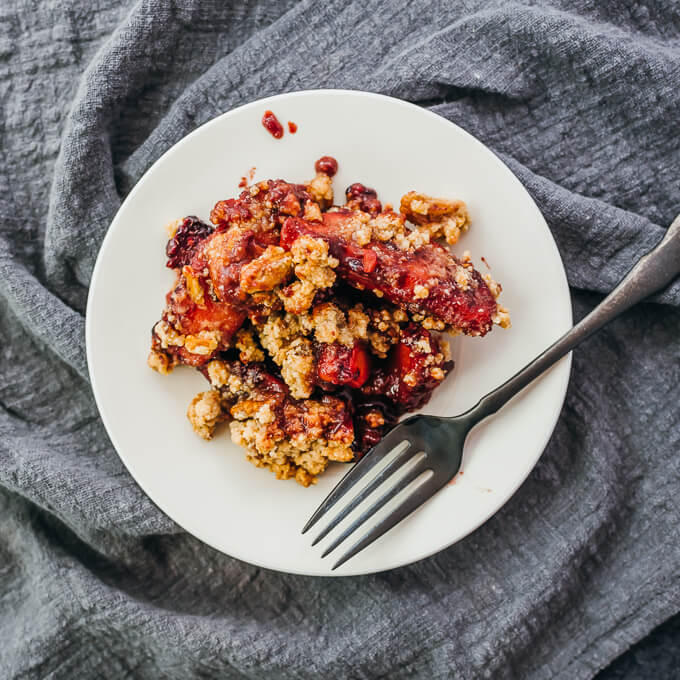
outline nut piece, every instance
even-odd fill
[[[292,272],[293,262],[292,256],[279,246],[268,246],[260,256],[242,267],[240,274],[240,288],[246,293],[252,293],[262,291],[269,291],[282,284],[289,278]]]
[[[221,334],[217,331],[201,331],[195,335],[186,335],[184,343],[185,349],[191,353],[199,355],[207,356],[216,350],[220,342]]]
[[[204,307],[205,305],[204,291],[198,277],[194,275],[194,273],[191,267],[185,264],[182,271],[186,284],[187,291],[190,297],[195,304],[200,307]]]
[[[164,352],[152,349],[149,354],[147,361],[148,366],[154,370],[164,375],[169,374],[177,363],[176,357],[167,354]]]
[[[185,343],[185,336],[178,333],[170,324],[163,320],[161,320],[154,326],[153,333],[158,339],[161,345],[161,348],[165,349],[171,346],[183,346]]]
[[[187,411],[187,416],[195,432],[201,437],[206,440],[210,440],[214,433],[215,428],[218,422],[225,419],[225,415],[220,394],[217,390],[212,390],[199,393],[191,402]]]

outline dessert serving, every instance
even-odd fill
[[[445,335],[485,336],[494,325],[509,326],[509,314],[499,303],[500,285],[474,268],[467,252],[458,258],[440,242],[455,244],[470,222],[463,201],[435,198],[411,190],[402,197],[398,211],[380,202],[375,191],[358,183],[348,186],[343,204],[335,205],[332,179],[339,168],[334,158],[322,157],[315,164],[316,176],[305,185],[270,179],[250,185],[235,199],[220,200],[210,212],[210,225],[191,215],[170,225],[166,264],[177,273],[160,320],[153,326],[149,365],[164,375],[181,363],[201,371],[210,385],[190,402],[187,415],[197,435],[210,440],[219,422],[228,421],[232,440],[246,449],[248,459],[258,466],[270,468],[278,477],[309,485],[332,461],[353,462],[375,445],[403,414],[421,408],[453,368]]]

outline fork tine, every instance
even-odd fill
[[[320,541],[331,531],[355,508],[388,478],[394,472],[419,452],[410,445],[403,449],[380,473],[337,514],[312,542],[312,547]],[[390,450],[394,451],[394,446]]]
[[[325,557],[337,547],[360,526],[384,506],[387,502],[393,498],[421,474],[429,468],[431,464],[426,455],[402,478],[393,486],[380,496],[381,497],[366,510],[348,527],[331,544],[323,553],[321,557]]]
[[[305,533],[332,507],[337,503],[344,494],[348,491],[387,455],[398,444],[407,439],[402,422],[392,430],[343,477],[313,514],[303,528],[301,534]],[[409,440],[409,448],[411,443]]]
[[[346,552],[342,556],[330,569],[335,570],[387,532],[417,509],[445,485],[447,481],[442,481],[433,476],[412,492],[402,504],[370,530]]]

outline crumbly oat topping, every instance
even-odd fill
[[[308,310],[312,303],[318,290],[311,281],[297,280],[279,292],[280,298],[286,311],[292,314],[302,314]]]
[[[372,410],[367,413],[364,418],[369,426],[374,428],[379,427],[385,424],[385,418],[381,411],[376,410]]]
[[[428,235],[432,240],[443,236],[449,244],[453,245],[457,242],[462,232],[467,230],[469,226],[469,219],[466,205],[463,201],[435,198],[415,191],[411,191],[404,195],[401,200],[400,209],[407,219]]]
[[[398,342],[401,335],[401,329],[400,324],[405,324],[408,320],[408,316],[403,310],[396,308],[392,309],[388,307],[380,309],[371,309],[366,311],[369,318],[368,329],[368,338],[371,350],[374,354],[381,358],[386,358],[387,354],[392,346]]]
[[[429,293],[429,289],[427,287],[420,284],[414,285],[414,296],[419,299],[422,299],[427,297]]]
[[[347,321],[350,333],[354,338],[362,340],[368,340],[368,330],[370,319],[368,315],[364,312],[364,308],[362,304],[358,304],[348,310],[347,317]]]
[[[264,354],[258,345],[255,339],[254,333],[252,328],[241,328],[237,333],[235,346],[239,351],[239,357],[242,362],[247,363],[264,361]]]
[[[209,440],[220,420],[230,420],[232,440],[246,449],[248,459],[284,479],[294,479],[307,487],[333,461],[350,461],[379,441],[400,414],[422,406],[453,366],[448,343],[436,333],[483,335],[494,325],[510,327],[509,312],[496,301],[502,290],[499,283],[475,270],[468,251],[457,259],[435,242],[441,238],[453,245],[470,224],[465,203],[408,191],[402,198],[399,211],[381,203],[375,191],[358,182],[347,187],[345,205],[333,206],[332,180],[338,162],[326,156],[316,163],[317,176],[305,185],[269,179],[245,188],[238,198],[219,201],[210,213],[212,227],[193,215],[169,224],[168,265],[178,274],[161,319],[154,327],[148,365],[164,375],[180,364],[195,366],[209,379],[211,389],[196,396],[186,412],[197,435]]]
[[[311,341],[306,338],[297,338],[288,344],[280,365],[282,377],[290,389],[291,395],[295,398],[305,398],[310,396],[314,387],[314,353]]]
[[[164,375],[169,374],[177,363],[174,357],[160,350],[152,349],[148,356],[147,363],[150,368]]]
[[[318,290],[331,287],[335,283],[336,275],[332,268],[338,267],[338,261],[328,254],[328,245],[324,240],[307,237],[303,237],[296,240],[291,249],[291,254],[294,265],[294,272],[297,279],[291,284],[278,292],[280,298],[286,311],[293,314],[301,314],[307,311],[311,305]]]
[[[303,216],[305,220],[315,222],[321,222],[323,218],[322,217],[322,213],[318,203],[311,201],[306,201],[305,203]]]
[[[312,312],[312,319],[315,329],[315,338],[317,342],[324,343],[330,343],[337,342],[348,347],[352,346],[354,342],[354,337],[349,327],[345,313],[335,304],[327,302],[315,306]]]
[[[230,375],[227,370],[224,362],[219,360],[212,360],[207,366],[208,377],[211,384],[215,387],[221,387],[227,385]],[[237,388],[232,391],[236,392]]]
[[[498,297],[502,291],[501,285],[492,279],[490,274],[483,274],[483,279],[484,279],[489,289],[495,298],[499,298]]]
[[[187,411],[187,416],[195,432],[202,438],[209,441],[213,436],[216,425],[222,420],[224,420],[224,410],[221,396],[219,391],[215,390],[209,390],[198,394],[191,402]]]
[[[247,449],[247,458],[259,467],[269,468],[281,479],[293,478],[305,486],[314,482],[317,475],[324,471],[330,461],[346,462],[353,459],[354,453],[351,447],[353,438],[352,431],[343,424],[347,416],[344,403],[333,397],[297,400],[291,399],[276,382],[266,387],[267,375],[258,367],[244,373],[237,363],[224,362],[215,360],[206,369],[211,376],[218,375],[223,386],[220,391],[212,389],[211,393],[220,395],[218,404],[222,413],[229,404],[228,413],[233,420],[230,424],[232,440]],[[205,405],[206,418],[194,418],[200,429],[206,420],[204,433],[211,429],[213,419],[219,420],[215,399],[202,393],[191,403],[202,404],[205,399],[211,400]]]
[[[327,174],[319,172],[315,177],[307,186],[307,189],[314,200],[324,208],[330,206],[333,202],[334,195],[332,185],[332,179]]]
[[[304,236],[297,239],[291,247],[291,252],[295,266],[295,275],[301,280],[310,282],[317,288],[326,288],[332,286],[336,278],[334,270],[338,265],[338,260],[330,256],[327,242],[321,239]]]

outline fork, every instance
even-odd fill
[[[496,412],[525,387],[575,347],[614,318],[653,293],[665,288],[680,272],[680,215],[677,216],[661,240],[650,252],[642,256],[611,293],[594,309],[568,332],[516,374],[484,397],[472,408],[460,415],[451,417],[416,415],[407,418],[397,425],[345,475],[313,514],[302,530],[303,535],[356,486],[358,491],[314,539],[312,545],[316,545],[356,508],[394,474],[408,466],[408,471],[386,490],[344,530],[331,543],[322,554],[322,559],[334,550],[394,498],[422,476],[421,483],[410,491],[392,511],[381,519],[349,548],[331,568],[336,569],[391,529],[429,499],[457,474],[461,466],[464,443],[470,430],[481,421]],[[360,483],[396,448],[394,458],[362,489]]]

